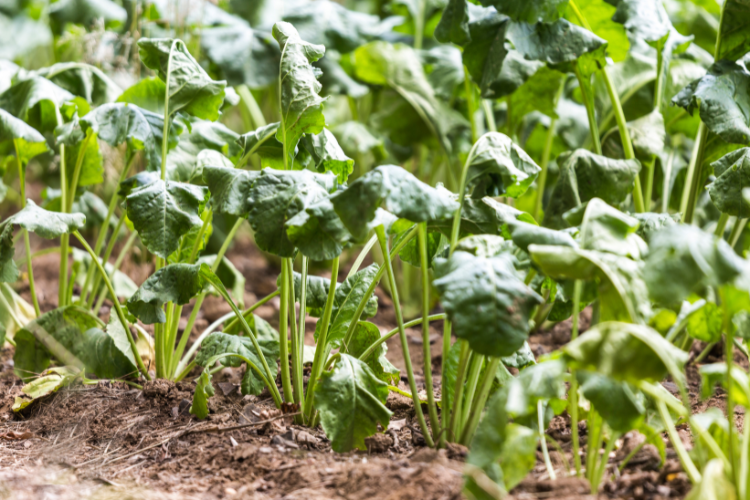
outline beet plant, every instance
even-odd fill
[[[200,15],[180,2],[127,2],[132,11],[104,0],[79,11],[60,1],[48,7],[54,30],[102,17],[111,35],[121,22],[131,30],[114,50],[134,67],[127,80],[93,62],[66,61],[31,70],[0,60],[0,113],[1,195],[17,207],[0,224],[0,338],[14,344],[14,371],[26,384],[13,409],[20,411],[63,386],[112,378],[137,387],[154,378],[196,383],[190,414],[207,418],[214,374],[223,367],[244,368],[240,393],[268,396],[300,425],[322,427],[336,452],[368,449],[364,440],[389,426],[388,394],[395,391],[412,399],[412,433],[430,447],[468,445],[465,494],[471,498],[503,498],[534,468],[539,447],[549,477],[585,476],[594,495],[613,472],[608,459],[626,433],[636,431],[666,459],[665,434],[693,486],[691,498],[718,496],[749,498],[750,428],[734,426],[735,407],[750,405],[750,381],[734,354],[748,355],[750,296],[746,227],[750,217],[747,37],[750,16],[744,3],[730,0],[716,7],[649,0],[599,0],[386,2],[394,15],[366,14],[327,0],[300,3],[282,12],[236,8],[236,14],[202,1]],[[226,257],[236,236],[249,230],[254,243],[279,270],[275,290],[251,304],[243,303],[246,279]],[[32,261],[44,253],[60,254],[57,303],[39,302]],[[686,373],[688,363],[698,364],[704,398],[722,384],[728,411],[691,409]],[[570,319],[570,341],[549,354],[533,350],[528,335]],[[554,467],[549,446],[560,446],[545,430],[561,414],[570,426],[570,468]],[[219,296],[232,310],[193,336],[208,294]],[[135,253],[155,267],[139,285],[119,269]],[[383,334],[377,320],[379,285],[392,303],[396,327]],[[420,330],[423,367],[413,366],[408,328]],[[398,338],[404,373],[388,361],[386,341]],[[435,326],[441,326],[439,378],[434,372],[431,343]],[[278,329],[255,313],[262,305],[278,303]],[[33,254],[30,234],[60,242]],[[10,285],[27,279],[33,304],[27,304]],[[695,444],[688,450],[676,428],[686,423]],[[725,362],[703,364],[721,343]],[[47,184],[42,199],[31,199],[29,185]],[[314,345],[305,344],[309,316],[315,319]],[[586,307],[591,312],[585,332],[579,318]],[[17,62],[33,51],[20,44]],[[19,6],[13,15],[25,19],[31,14]],[[585,421],[585,447],[578,432]]]

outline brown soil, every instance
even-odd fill
[[[214,376],[215,395],[210,401],[211,416],[201,422],[188,413],[194,387],[193,382],[171,383],[160,381],[145,384],[143,391],[108,382],[70,388],[35,404],[19,415],[9,409],[22,384],[12,371],[12,347],[2,350],[0,385],[0,498],[110,499],[233,498],[272,499],[462,499],[462,470],[466,449],[458,445],[437,452],[423,447],[419,434],[412,432],[413,407],[411,400],[392,393],[387,404],[395,413],[388,432],[368,440],[368,451],[335,454],[321,429],[306,429],[292,424],[290,418],[280,415],[269,398],[239,395],[240,370],[225,369]],[[661,465],[655,449],[647,444],[620,473],[617,467],[643,437],[634,432],[625,436],[610,458],[607,478],[597,496],[604,498],[681,498],[689,491],[689,483],[666,439],[669,461]],[[592,498],[586,481],[567,476],[567,464],[572,463],[569,419],[565,414],[554,419],[547,433],[559,443],[562,453],[552,448],[550,455],[559,479],[551,481],[539,452],[534,471],[511,494],[518,499],[555,498],[559,499]],[[242,240],[230,251],[230,259],[247,278],[245,302],[250,303],[274,290],[277,270],[249,241]],[[54,253],[35,260],[34,273],[43,311],[56,307],[58,258]],[[530,346],[537,357],[550,352],[570,341],[570,321],[530,336]],[[409,349],[419,382],[423,381],[421,330],[408,330]],[[380,311],[373,321],[386,332],[396,325],[389,297],[379,289]],[[195,327],[198,332],[226,311],[220,300],[208,301]],[[437,323],[431,336],[432,369],[439,390],[441,324]],[[140,284],[153,268],[127,260],[123,270]],[[397,336],[388,342],[390,361],[403,370],[400,342]],[[257,309],[257,314],[273,324],[277,322],[278,300]],[[697,404],[700,387],[696,369],[689,370],[691,396]],[[307,322],[307,342],[313,345],[314,318]],[[590,314],[585,310],[580,320],[583,330],[589,324]],[[698,406],[721,406],[720,396]],[[16,290],[29,301],[27,285]],[[585,445],[585,425],[579,427]],[[679,430],[689,442],[687,429]],[[245,425],[228,431],[217,429]],[[102,311],[104,317],[110,312],[106,305]],[[408,390],[403,377],[401,387]]]

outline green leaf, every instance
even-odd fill
[[[200,153],[205,150],[210,150],[218,152],[228,157],[233,161],[238,159],[241,151],[237,143],[239,135],[219,122],[201,121],[192,121],[189,133],[181,135],[177,144],[167,155],[167,173],[168,179],[184,182],[194,182],[202,176],[201,163],[197,160]]]
[[[49,5],[49,15],[53,20],[61,25],[68,23],[80,24],[88,26],[94,21],[98,19],[102,19],[110,26],[117,26],[123,23],[127,20],[127,13],[123,7],[110,0],[60,0]]]
[[[252,362],[259,371],[264,369],[250,338],[237,336],[219,332],[215,332],[204,339],[201,345],[201,349],[195,359],[196,364],[210,369],[217,357],[224,354],[236,354]],[[278,333],[270,327],[263,329],[253,328],[258,333],[256,337],[259,345],[273,376],[277,374],[277,362],[280,348]],[[250,394],[259,395],[265,387],[263,379],[248,365],[241,384],[242,394]],[[218,360],[222,365],[232,367],[239,367],[243,362],[239,357],[224,357]]]
[[[171,302],[181,305],[186,304],[204,288],[206,282],[200,272],[201,264],[171,264],[158,270],[145,281],[134,295],[127,300],[128,310],[145,324],[166,323],[166,316],[162,307],[166,303]]]
[[[239,217],[247,217],[253,206],[249,203],[248,196],[253,184],[261,174],[261,172],[213,166],[206,166],[203,170],[203,178],[211,194],[211,204],[215,213],[233,215]]]
[[[701,400],[706,400],[712,396],[716,385],[721,384],[725,391],[728,389],[727,378],[727,366],[725,362],[702,365],[699,369],[701,380]],[[731,393],[734,401],[738,404],[743,406],[750,403],[750,395],[747,388],[749,381],[747,373],[735,365],[732,370],[732,376]]]
[[[514,244],[523,250],[529,252],[529,245],[550,245],[577,248],[578,245],[569,233],[561,231],[557,231],[530,224],[519,222],[520,223],[510,224],[508,226]]]
[[[647,242],[650,242],[652,235],[664,228],[678,224],[679,224],[680,220],[679,214],[670,214],[646,212],[648,213],[639,213],[631,214],[639,223],[636,234],[642,238]]]
[[[367,290],[374,280],[380,267],[376,264],[372,264],[349,277],[336,288],[329,330],[326,338],[328,344],[335,348],[340,346],[352,321],[360,321],[354,315],[361,301],[365,299]],[[363,313],[364,317],[373,317],[377,311],[377,296],[373,295],[367,297],[367,304]],[[318,328],[316,328],[316,340],[319,334]]]
[[[655,110],[650,113],[642,117],[627,123],[628,128],[631,136],[632,144],[638,156],[647,159],[660,155],[664,150],[665,146],[666,134],[663,115],[657,110]]]
[[[247,196],[247,206],[251,207],[248,217],[249,222],[255,233],[255,241],[260,249],[282,257],[292,257],[295,249],[287,234],[285,224],[296,215],[315,203],[328,196],[328,189],[332,188],[334,177],[330,175],[315,174],[309,171],[280,171],[266,168],[262,171],[253,184]]]
[[[707,343],[711,343],[716,342],[721,339],[723,324],[723,315],[721,309],[715,303],[709,302],[688,317],[687,331],[690,336]]]
[[[337,176],[339,183],[344,184],[349,176],[353,172],[354,161],[346,156],[341,148],[332,132],[324,128],[322,132],[316,135],[310,134],[303,136],[299,144],[302,151],[309,155],[307,159],[298,157],[298,161],[305,164],[306,168],[322,173],[332,172]]]
[[[256,152],[262,156],[263,147],[267,140],[269,146],[273,145],[273,149],[281,149],[281,144],[276,140],[275,135],[279,126],[279,122],[275,122],[259,128],[253,131],[245,133],[238,138],[237,143],[242,151],[242,156],[246,156]],[[279,156],[283,156],[282,152]]]
[[[0,109],[0,142],[13,141],[15,150],[22,165],[26,165],[31,159],[38,155],[49,151],[45,138],[36,130],[4,110]]]
[[[133,295],[137,291],[138,287],[128,275],[119,270],[115,270],[114,265],[108,262],[104,264],[105,271],[109,274],[114,289],[117,296],[127,298]],[[72,250],[74,263],[80,266],[76,278],[76,283],[83,288],[86,278],[86,273],[91,265],[92,260],[90,254],[86,251],[73,247]],[[108,293],[105,284],[101,282],[98,292]],[[115,318],[115,314],[110,317]]]
[[[80,374],[77,370],[64,366],[49,369],[39,377],[34,379],[22,387],[22,396],[16,396],[15,400],[12,406],[13,412],[18,412],[24,409],[30,405],[35,401],[52,394],[62,388],[71,385],[78,378]]]
[[[514,258],[506,253],[490,258],[478,257],[458,250],[448,259],[436,259],[434,285],[440,294],[441,303],[451,319],[457,337],[467,340],[474,351],[487,356],[510,356],[522,346],[528,335],[530,314],[543,299],[523,283],[513,265]]]
[[[743,197],[743,186],[747,186],[750,182],[750,148],[741,148],[726,155],[711,164],[716,178],[708,187],[708,192],[716,208],[723,213],[744,218],[750,217],[750,207]]]
[[[43,77],[33,77],[17,82],[0,95],[0,108],[4,109],[16,117],[28,123],[36,129],[45,131],[54,129],[57,125],[57,110],[64,102],[72,100],[74,96]]]
[[[624,60],[627,56],[630,45],[624,27],[613,19],[616,9],[609,3],[604,0],[577,0],[576,5],[584,18],[585,18],[594,34],[608,42],[607,51],[608,55],[615,63]],[[566,18],[575,24],[579,24],[578,18],[572,11],[572,9],[567,9]]]
[[[513,252],[515,249],[512,242],[504,240],[502,237],[493,235],[475,235],[459,240],[455,250],[462,251],[479,257],[488,258],[494,257],[502,253]]]
[[[491,132],[482,136],[473,148],[473,153],[467,162],[469,166],[466,180],[468,187],[482,183],[484,190],[493,196],[504,196],[514,198],[521,196],[535,180],[541,169],[529,156],[506,135],[495,132]]]
[[[688,354],[674,346],[657,332],[647,326],[617,322],[604,322],[593,327],[564,347],[563,351],[568,362],[574,368],[594,371],[620,381],[636,383],[642,380],[660,381],[669,373],[678,384],[684,382],[683,365],[687,362]]]
[[[166,91],[166,86],[163,81],[156,77],[149,77],[139,81],[127,89],[118,97],[117,102],[134,104],[143,109],[159,115],[163,117],[164,111],[164,102]]]
[[[145,66],[157,72],[162,81],[167,82],[169,101],[169,115],[182,111],[202,119],[214,121],[219,118],[219,111],[225,96],[224,90],[226,83],[212,80],[188,51],[182,40],[141,38],[138,42],[140,58]]]
[[[392,44],[379,41],[369,43],[360,47],[354,52],[355,72],[358,79],[370,84],[390,87],[396,94],[389,98],[388,104],[372,117],[372,122],[379,128],[387,130],[391,139],[398,144],[410,145],[409,139],[422,140],[425,135],[435,137],[446,152],[450,152],[452,148],[448,135],[454,129],[466,125],[464,118],[436,98],[435,93],[424,72],[420,58],[415,50],[404,44]],[[421,134],[423,127],[427,133]]]
[[[65,306],[46,313],[31,322],[17,332],[15,337],[17,345],[14,361],[14,370],[19,377],[28,380],[45,369],[53,357],[62,363],[83,366],[101,378],[119,378],[134,374],[138,371],[133,361],[132,353],[121,349],[126,344],[114,333],[108,334],[99,329],[101,322],[87,311],[77,306]]]
[[[591,402],[595,409],[605,420],[611,429],[619,433],[624,433],[636,428],[646,411],[644,397],[636,388],[626,382],[618,382],[607,376],[598,373],[585,371],[577,371],[576,375],[580,383],[580,390],[586,399]]]
[[[750,100],[742,97],[747,95],[750,90],[750,73],[742,66],[734,62],[724,60],[716,63],[711,66],[705,76],[692,82],[677,94],[672,100],[673,105],[682,107],[691,115],[698,109],[701,119],[710,131],[716,134],[728,143],[743,144],[750,144]]]
[[[376,351],[371,354],[365,362],[379,379],[391,385],[397,385],[400,378],[400,373],[399,369],[392,365],[386,356],[387,350],[387,345],[383,341]],[[373,343],[381,338],[381,333],[378,327],[372,323],[359,321],[347,350],[350,355],[356,358],[360,357]]]
[[[208,403],[208,399],[216,393],[211,382],[211,375],[209,371],[204,370],[196,382],[196,387],[189,413],[193,414],[199,419],[204,419],[209,415]]]
[[[353,300],[361,300],[363,293],[370,283],[377,270],[377,265],[373,264],[359,271],[338,285],[334,297],[334,307],[338,310],[332,314],[332,319],[340,308],[348,310]],[[330,286],[330,279],[312,275],[307,275],[306,306],[309,314],[314,317],[322,317]],[[377,314],[378,300],[376,295],[370,296],[363,312],[363,316],[369,318]],[[301,296],[301,273],[293,272],[295,301],[299,303]]]
[[[620,160],[607,158],[582,149],[578,149],[572,152],[561,154],[557,161],[560,166],[560,176],[554,188],[548,205],[545,211],[544,226],[556,229],[567,227],[563,217],[564,213],[595,197],[600,198],[608,204],[615,206],[623,202],[633,189],[635,177],[639,173],[641,166],[637,160]]]
[[[68,234],[72,232],[80,229],[85,225],[86,219],[83,215],[78,213],[68,214],[48,211],[36,205],[33,200],[28,199],[25,207],[19,212],[5,220],[1,225],[12,224],[17,225],[46,239],[55,239],[64,234]]]
[[[103,157],[99,148],[96,133],[90,128],[84,132],[81,127],[80,121],[76,115],[73,120],[56,128],[55,133],[57,143],[66,145],[65,153],[67,173],[67,179],[73,178],[78,159],[82,152],[82,148],[86,145],[80,165],[78,186],[90,186],[103,182]]]
[[[567,9],[568,4],[568,0],[533,0],[529,1],[517,0],[501,1],[503,0],[482,0],[481,3],[486,6],[491,6],[496,7],[497,11],[508,16],[515,21],[524,21],[530,23],[534,23],[540,21],[544,23],[552,23],[560,19]]]
[[[100,106],[81,119],[81,125],[84,131],[89,128],[93,130],[99,138],[114,147],[126,142],[129,156],[140,150],[144,151],[144,157],[149,168],[155,172],[161,169],[161,147],[163,136],[163,117],[134,105],[130,105],[122,103],[112,103]],[[170,143],[176,143],[176,137],[170,133]]]
[[[401,167],[387,165],[376,168],[358,179],[347,188],[334,194],[331,199],[335,209],[344,225],[358,241],[365,240],[369,228],[368,223],[375,218],[377,209],[381,204],[390,212],[396,216],[414,222],[433,221],[450,218],[459,207],[458,203],[444,193],[423,183]]]
[[[318,134],[323,130],[325,119],[321,107],[324,100],[319,94],[322,85],[317,81],[312,64],[324,55],[325,47],[305,42],[291,24],[280,21],[273,26],[273,36],[278,42],[282,52],[280,64],[280,95],[282,116],[281,125],[276,133],[276,138],[285,146],[289,160],[293,161],[295,147],[303,134]]]
[[[329,196],[316,201],[286,222],[287,237],[299,249],[302,254],[315,261],[323,261],[332,259],[340,255],[345,245],[351,241],[352,237],[336,213]]]
[[[45,77],[60,87],[75,95],[84,99],[88,102],[97,106],[115,101],[122,91],[117,84],[113,81],[99,68],[80,62],[63,62],[31,72],[29,75]]]
[[[717,35],[717,40],[719,40],[719,49],[715,60],[728,60],[735,61],[744,57],[750,50],[750,37],[748,37],[745,28],[750,21],[750,7],[744,2],[740,0],[728,0],[722,7],[723,13],[720,25],[720,31]]]
[[[384,405],[389,392],[386,383],[380,380],[366,364],[349,355],[341,354],[331,371],[324,372],[315,387],[315,407],[319,413],[322,426],[331,442],[332,448],[338,452],[346,452],[355,449],[366,449],[365,438],[378,432],[377,424],[387,427],[392,414]]]
[[[279,50],[269,33],[254,29],[245,23],[240,21],[229,25],[201,29],[200,41],[202,50],[208,59],[218,67],[222,75],[230,85],[236,85],[245,84],[252,89],[269,87],[278,77]],[[208,1],[203,4],[211,5]]]
[[[678,303],[692,293],[699,293],[709,286],[720,286],[733,280],[742,272],[743,262],[726,242],[704,232],[698,227],[690,225],[675,225],[663,229],[652,236],[648,254],[645,259],[644,276],[652,299],[663,304]]]
[[[207,192],[206,188],[178,182],[158,180],[144,186],[133,189],[126,199],[128,217],[132,222],[145,246],[152,252],[165,259],[178,249],[181,237],[185,235],[192,229],[202,225],[201,212]]]
[[[449,0],[442,14],[440,21],[435,29],[435,38],[442,43],[454,43],[461,46],[465,45],[472,39],[469,30],[469,8],[467,0]]]

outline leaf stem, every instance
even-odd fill
[[[540,438],[540,442],[544,459],[545,466],[552,481],[556,480],[557,477],[551,462],[547,446],[545,437],[544,414],[544,403],[541,399],[537,401],[537,408],[538,430]]]
[[[675,427],[674,423],[670,415],[665,402],[661,399],[656,399],[655,401],[659,414],[667,429],[667,433],[672,443],[674,449],[685,471],[693,484],[697,484],[701,479],[701,475],[693,462],[690,458]]]
[[[736,245],[743,231],[747,224],[748,220],[747,218],[743,218],[738,216],[736,219],[731,232],[728,238],[728,242],[733,249]]]
[[[511,377],[507,370],[498,357],[491,357],[485,368],[482,378],[479,384],[479,391],[472,402],[468,420],[464,427],[460,442],[466,446],[470,445],[473,438],[481,416],[483,415],[483,411],[494,382],[496,373],[500,367]]]
[[[430,302],[430,286],[428,262],[427,249],[427,225],[425,221],[418,224],[418,241],[420,257],[420,264],[422,291],[422,325],[423,365],[428,404],[428,411],[434,440],[440,431],[440,427],[434,395],[432,372],[432,360],[430,342],[429,316]]]
[[[721,214],[717,222],[717,225],[714,234],[719,238],[723,238],[724,234],[730,215],[727,213],[721,213]]]
[[[468,70],[464,65],[464,84],[465,96],[467,100],[467,117],[470,124],[472,136],[472,142],[475,143],[478,139],[478,133],[475,119],[475,115],[477,110],[474,91]]]
[[[35,312],[37,319],[41,314],[38,299],[36,294],[32,264],[32,257],[28,232],[26,229],[22,229],[24,241],[26,263],[30,292]],[[25,176],[25,171],[23,167],[19,152],[18,143],[18,139],[13,139],[14,146],[19,177],[21,204],[22,210],[26,205]]]
[[[301,413],[304,414],[304,408],[303,406],[305,401],[303,383],[303,360],[305,333],[306,303],[307,282],[308,270],[308,258],[303,255],[301,264],[300,309],[299,325],[296,331],[292,332],[292,369],[293,367],[292,379],[295,403],[299,404]],[[296,311],[295,300],[295,295],[293,275],[290,272],[289,277],[292,312]],[[298,417],[302,421],[303,417]]]
[[[236,86],[235,88],[252,120],[256,129],[267,125],[266,121],[261,110],[250,89],[244,84]]]
[[[139,353],[129,328],[129,324],[123,312],[115,292],[113,286],[100,262],[92,249],[78,231],[73,231],[71,234],[76,237],[87,252],[88,252],[103,278],[105,285],[109,291],[117,315],[126,333],[126,336],[131,347],[132,353],[136,361],[139,370],[147,380],[150,380],[147,370]]]
[[[397,327],[383,335],[369,346],[358,358],[362,361],[366,361],[378,348],[382,344],[399,333],[399,328]],[[405,323],[404,324],[404,328],[410,328],[422,324],[425,318],[418,318]],[[447,315],[444,313],[427,316],[429,321],[434,321],[447,320]],[[443,412],[444,410],[444,400],[443,402]]]
[[[571,431],[572,449],[575,467],[577,476],[580,477],[582,468],[580,452],[580,448],[578,424],[578,382],[574,370],[571,370],[571,378],[568,399],[569,404],[568,411],[571,421]],[[575,340],[578,336],[580,311],[580,300],[583,284],[582,280],[575,280],[574,284],[573,309],[571,335],[571,340]]]
[[[306,416],[305,420],[309,423],[313,421],[314,413],[314,409],[313,405],[315,385],[322,372],[323,366],[326,360],[324,359],[327,352],[327,335],[333,308],[337,284],[339,265],[339,255],[332,260],[331,276],[329,290],[323,315],[320,321],[321,328],[316,346],[315,355],[310,377],[308,384],[307,393],[305,402]],[[356,322],[357,316],[351,321]]]
[[[120,253],[113,266],[112,272],[109,279],[113,279],[115,274],[119,269],[125,257],[134,243],[138,235],[137,231],[133,231],[130,235],[120,251]],[[98,315],[100,309],[106,297],[106,293],[102,292],[97,301],[93,310],[95,315]]]
[[[391,289],[391,294],[395,312],[400,338],[405,367],[410,387],[413,397],[415,413],[426,444],[430,447],[434,447],[434,443],[430,434],[422,411],[415,380],[404,325],[402,313],[398,295],[397,285],[391,262],[389,255],[388,244],[385,232],[384,226],[380,225],[375,229],[384,259],[384,264]]]
[[[472,403],[474,399],[475,394],[482,368],[484,366],[485,356],[474,352],[469,364],[467,379],[465,386],[465,391],[464,402],[457,432],[457,436],[462,436],[466,425],[468,421]]]
[[[599,129],[596,117],[593,99],[589,92],[589,88],[590,82],[586,82],[580,71],[576,66],[575,74],[579,82],[579,87],[586,110],[590,129],[590,134],[594,148],[594,152],[599,155],[602,155],[602,149]]]
[[[281,262],[281,274],[280,281],[281,295],[279,315],[280,364],[280,368],[284,401],[288,403],[293,401],[293,395],[291,383],[289,363],[289,332],[288,334],[289,306],[290,301],[289,294],[289,273],[288,258],[283,258]]]
[[[543,202],[548,172],[548,167],[551,157],[553,142],[555,135],[556,117],[551,117],[549,126],[547,132],[540,166],[541,170],[537,179],[537,188],[533,216],[538,223],[542,215]],[[564,89],[564,80],[560,85],[554,101],[554,109],[556,109]]]
[[[63,234],[60,238],[61,245],[59,278],[58,287],[58,307],[66,306],[67,290],[68,268],[68,260],[69,234]],[[61,210],[65,212],[68,205],[67,198],[67,171],[65,156],[65,145],[61,143],[59,147],[60,161]],[[56,109],[57,126],[62,125],[62,118],[59,108]]]
[[[162,181],[166,181],[166,163],[168,147],[168,138],[170,124],[169,121],[169,109],[170,89],[172,68],[171,66],[173,53],[178,40],[173,40],[168,57],[165,88],[163,124],[161,156],[161,173],[160,177]]]
[[[117,239],[117,235],[123,226],[125,217],[121,217],[118,221],[112,236],[105,251],[103,256],[101,257],[101,261],[105,266],[110,257]],[[87,302],[88,307],[91,307],[94,302],[96,290],[98,292],[101,281],[101,276],[97,273],[94,278],[92,292]],[[83,300],[83,293],[81,296],[81,300]],[[92,265],[91,269],[95,269]],[[99,259],[98,255],[96,259]]]

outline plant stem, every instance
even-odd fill
[[[425,4],[426,0],[417,0],[417,9],[416,16],[414,20],[415,24],[414,49],[421,50],[422,48],[424,34],[425,14]]]
[[[589,82],[584,81],[584,77],[581,75],[580,71],[576,66],[575,74],[579,82],[579,87],[586,110],[589,124],[591,138],[594,148],[594,152],[599,155],[602,155],[602,149],[599,129],[594,106],[593,97],[589,92]]]
[[[572,449],[575,467],[577,476],[580,477],[582,466],[581,462],[578,423],[578,382],[574,370],[571,370],[571,378],[568,396],[569,405],[568,410],[571,421],[571,431]],[[571,335],[571,340],[575,340],[578,336],[580,309],[580,300],[583,284],[582,280],[575,280],[574,285],[573,308]]]
[[[364,361],[377,350],[380,345],[399,333],[399,328],[396,327],[371,344],[359,357],[360,360]],[[424,320],[423,318],[418,318],[405,323],[404,324],[404,328],[410,328],[422,324]],[[437,314],[428,316],[428,321],[435,321],[446,320],[447,316],[444,312],[440,314]],[[445,402],[443,401],[443,411]]]
[[[723,238],[724,234],[730,215],[726,213],[721,213],[720,218],[718,219],[716,228],[714,234],[719,238]]]
[[[128,239],[121,250],[113,266],[112,274],[110,275],[110,279],[113,279],[114,275],[119,269],[123,262],[125,257],[134,243],[138,235],[137,231],[133,231],[128,238]],[[106,293],[102,292],[102,293],[99,297],[93,310],[94,314],[97,315],[106,297]]]
[[[466,380],[464,402],[457,432],[457,436],[462,436],[470,413],[480,374],[486,357],[474,352],[469,364],[468,375]]]
[[[708,134],[708,130],[704,123],[700,122],[695,144],[692,153],[686,176],[685,186],[683,193],[681,202],[682,222],[686,224],[692,224],[693,220],[695,207],[698,198],[701,185],[702,175],[702,166],[706,139]]]
[[[377,242],[377,236],[373,235],[360,252],[357,258],[351,268],[347,276],[347,279],[354,275],[359,269],[362,263],[371,249]],[[306,263],[306,257],[303,256],[303,259]]]
[[[487,364],[483,375],[479,385],[479,390],[471,403],[471,409],[469,413],[469,417],[464,427],[460,442],[466,446],[470,445],[487,401],[497,371],[501,366],[507,373],[507,369],[502,364],[500,358],[492,357]],[[509,377],[513,376],[508,373]]]
[[[553,142],[555,135],[556,117],[552,117],[547,131],[545,142],[540,165],[541,170],[537,179],[537,190],[535,199],[533,217],[538,223],[542,215],[544,192],[546,187],[546,183],[548,172],[548,167],[551,157]],[[564,89],[564,80],[560,85],[554,101],[554,108],[556,108]]]
[[[733,249],[736,245],[743,231],[747,224],[748,220],[747,218],[742,218],[738,216],[736,219],[731,232],[728,239],[729,244]]]
[[[591,486],[591,494],[596,495],[607,467],[609,459],[609,456],[613,449],[619,436],[615,434],[609,438],[605,447],[604,454],[601,459],[597,468],[594,482]]]
[[[166,181],[166,164],[169,136],[169,129],[170,125],[169,120],[169,105],[170,91],[172,55],[178,40],[174,40],[170,48],[167,65],[167,69],[165,83],[165,87],[163,123],[163,129],[161,155],[161,168],[160,177],[162,181]]]
[[[553,481],[557,479],[556,474],[552,465],[551,462],[547,446],[545,437],[544,414],[544,402],[540,399],[537,403],[537,413],[539,433],[542,451],[546,468],[550,477]]]
[[[240,97],[243,104],[251,117],[255,128],[263,127],[267,125],[266,121],[261,110],[250,89],[244,84],[236,86],[235,89]]]
[[[32,257],[28,232],[26,229],[22,229],[25,251],[25,255],[27,270],[30,292],[36,317],[40,317],[41,313],[35,288],[34,278],[32,264]],[[20,158],[17,139],[13,139],[14,146],[19,177],[21,204],[22,210],[26,205],[25,176],[25,172]]]
[[[386,271],[386,266],[381,266],[378,271],[361,300],[345,335],[339,352],[346,353],[350,342],[359,320],[366,306],[367,302],[374,292],[376,288]],[[415,225],[393,249],[390,254],[391,262],[406,245],[417,233],[417,228]]]
[[[744,420],[741,446],[742,446],[738,479],[739,477],[739,493],[738,498],[745,500],[750,496],[750,491],[748,491],[748,477],[750,474],[750,419],[746,418]]]
[[[321,328],[316,346],[315,356],[308,385],[306,398],[305,402],[306,416],[305,420],[309,423],[313,421],[314,413],[313,403],[314,399],[314,389],[318,378],[321,375],[327,351],[327,337],[333,306],[337,284],[339,265],[339,255],[332,262],[331,276],[329,290],[325,306],[324,313],[321,319]],[[387,258],[385,262],[389,262]]]
[[[405,367],[410,387],[413,397],[415,413],[426,444],[430,447],[434,447],[434,443],[429,432],[421,407],[413,371],[403,319],[393,267],[389,258],[388,244],[384,227],[381,225],[375,229],[384,258],[384,264],[391,289],[391,295],[393,303],[398,327]]]
[[[474,92],[469,73],[467,68],[464,65],[464,84],[465,96],[467,100],[467,117],[470,124],[472,137],[472,142],[475,143],[478,139],[478,133],[475,120],[475,116],[477,109]]]
[[[492,101],[488,99],[482,99],[481,101],[486,120],[487,128],[490,132],[497,132],[497,127],[493,110],[492,105]]]
[[[102,224],[98,229],[98,233],[94,248],[96,255],[100,255],[101,250],[104,244],[112,216],[113,216],[119,200],[119,194],[117,188],[110,201],[107,214]],[[88,269],[84,284],[81,291],[81,300],[85,300],[92,280],[95,275],[93,266]],[[127,161],[125,166],[122,171],[118,180],[117,187],[124,181],[133,165],[136,156],[134,153]],[[118,236],[114,232],[113,236]]]
[[[418,239],[420,258],[420,266],[422,282],[422,329],[424,373],[428,404],[428,411],[434,440],[440,432],[440,427],[434,395],[432,372],[432,361],[430,344],[429,319],[430,293],[430,287],[427,248],[427,226],[425,221],[418,224]]]
[[[87,252],[88,252],[103,278],[105,285],[109,291],[115,309],[118,317],[126,333],[126,336],[131,347],[132,353],[136,361],[139,370],[148,381],[150,378],[139,353],[129,328],[129,324],[123,312],[111,282],[107,276],[105,270],[95,254],[84,238],[76,230],[71,233],[76,237]]]
[[[188,362],[199,348],[202,342],[205,338],[216,330],[225,322],[229,319],[234,317],[233,321],[227,324],[226,331],[235,325],[238,321],[234,312],[231,312],[219,318],[202,332],[193,344],[184,357],[182,357],[182,353],[186,345],[188,337],[184,333],[176,352],[176,359],[180,360],[174,373],[183,373]],[[280,290],[276,290],[242,312],[243,317],[266,303],[280,294]],[[202,302],[204,295],[200,295],[194,306],[194,310],[200,310],[200,305],[198,299]],[[195,318],[191,314],[191,318],[194,323]]]
[[[735,465],[734,435],[736,431],[735,415],[734,408],[735,404],[733,396],[733,382],[732,373],[734,361],[734,330],[727,305],[727,298],[720,290],[721,303],[723,311],[723,324],[722,328],[725,336],[725,343],[726,383],[726,408],[728,424],[728,441],[730,444],[728,448],[728,457],[730,464],[730,470],[726,472],[730,479],[738,485],[738,478],[735,472]]]
[[[68,270],[68,258],[69,234],[63,234],[60,238],[61,245],[59,278],[58,287],[58,308],[66,305]],[[61,143],[59,147],[60,155],[60,168],[61,208],[64,213],[68,205],[67,198],[67,171],[65,156],[65,145]],[[56,108],[57,126],[62,125],[62,118],[59,109]]]
[[[644,209],[646,212],[650,212],[651,208],[653,192],[653,186],[655,170],[655,162],[657,158],[653,157],[648,161],[644,163],[647,169],[647,174],[644,195]]]
[[[288,258],[283,258],[281,264],[281,275],[280,279],[281,293],[279,319],[280,353],[280,368],[284,401],[287,402],[293,402],[293,397],[289,366],[288,339],[288,311],[290,299],[289,297]]]
[[[674,449],[685,471],[693,484],[697,484],[701,479],[701,475],[694,464],[683,444],[670,415],[665,402],[661,399],[656,398],[655,401],[659,414],[667,429],[668,434]]]
[[[117,239],[117,235],[123,226],[125,217],[121,217],[118,222],[106,249],[104,255],[101,259],[105,266],[110,257]],[[95,297],[95,293],[99,290],[99,286],[101,282],[101,275],[96,274],[93,281],[93,287],[92,292],[87,302],[88,307],[90,308],[94,302]]]
[[[308,258],[303,255],[301,265],[300,306],[300,315],[298,328],[292,332],[292,366],[293,368],[292,379],[295,403],[300,404],[300,412],[304,413],[304,409],[302,406],[304,402],[303,377],[303,360],[305,332],[307,278],[308,270]],[[294,314],[295,308],[295,299],[294,282],[292,273],[290,271],[289,276],[289,286],[292,306],[291,310]]]

